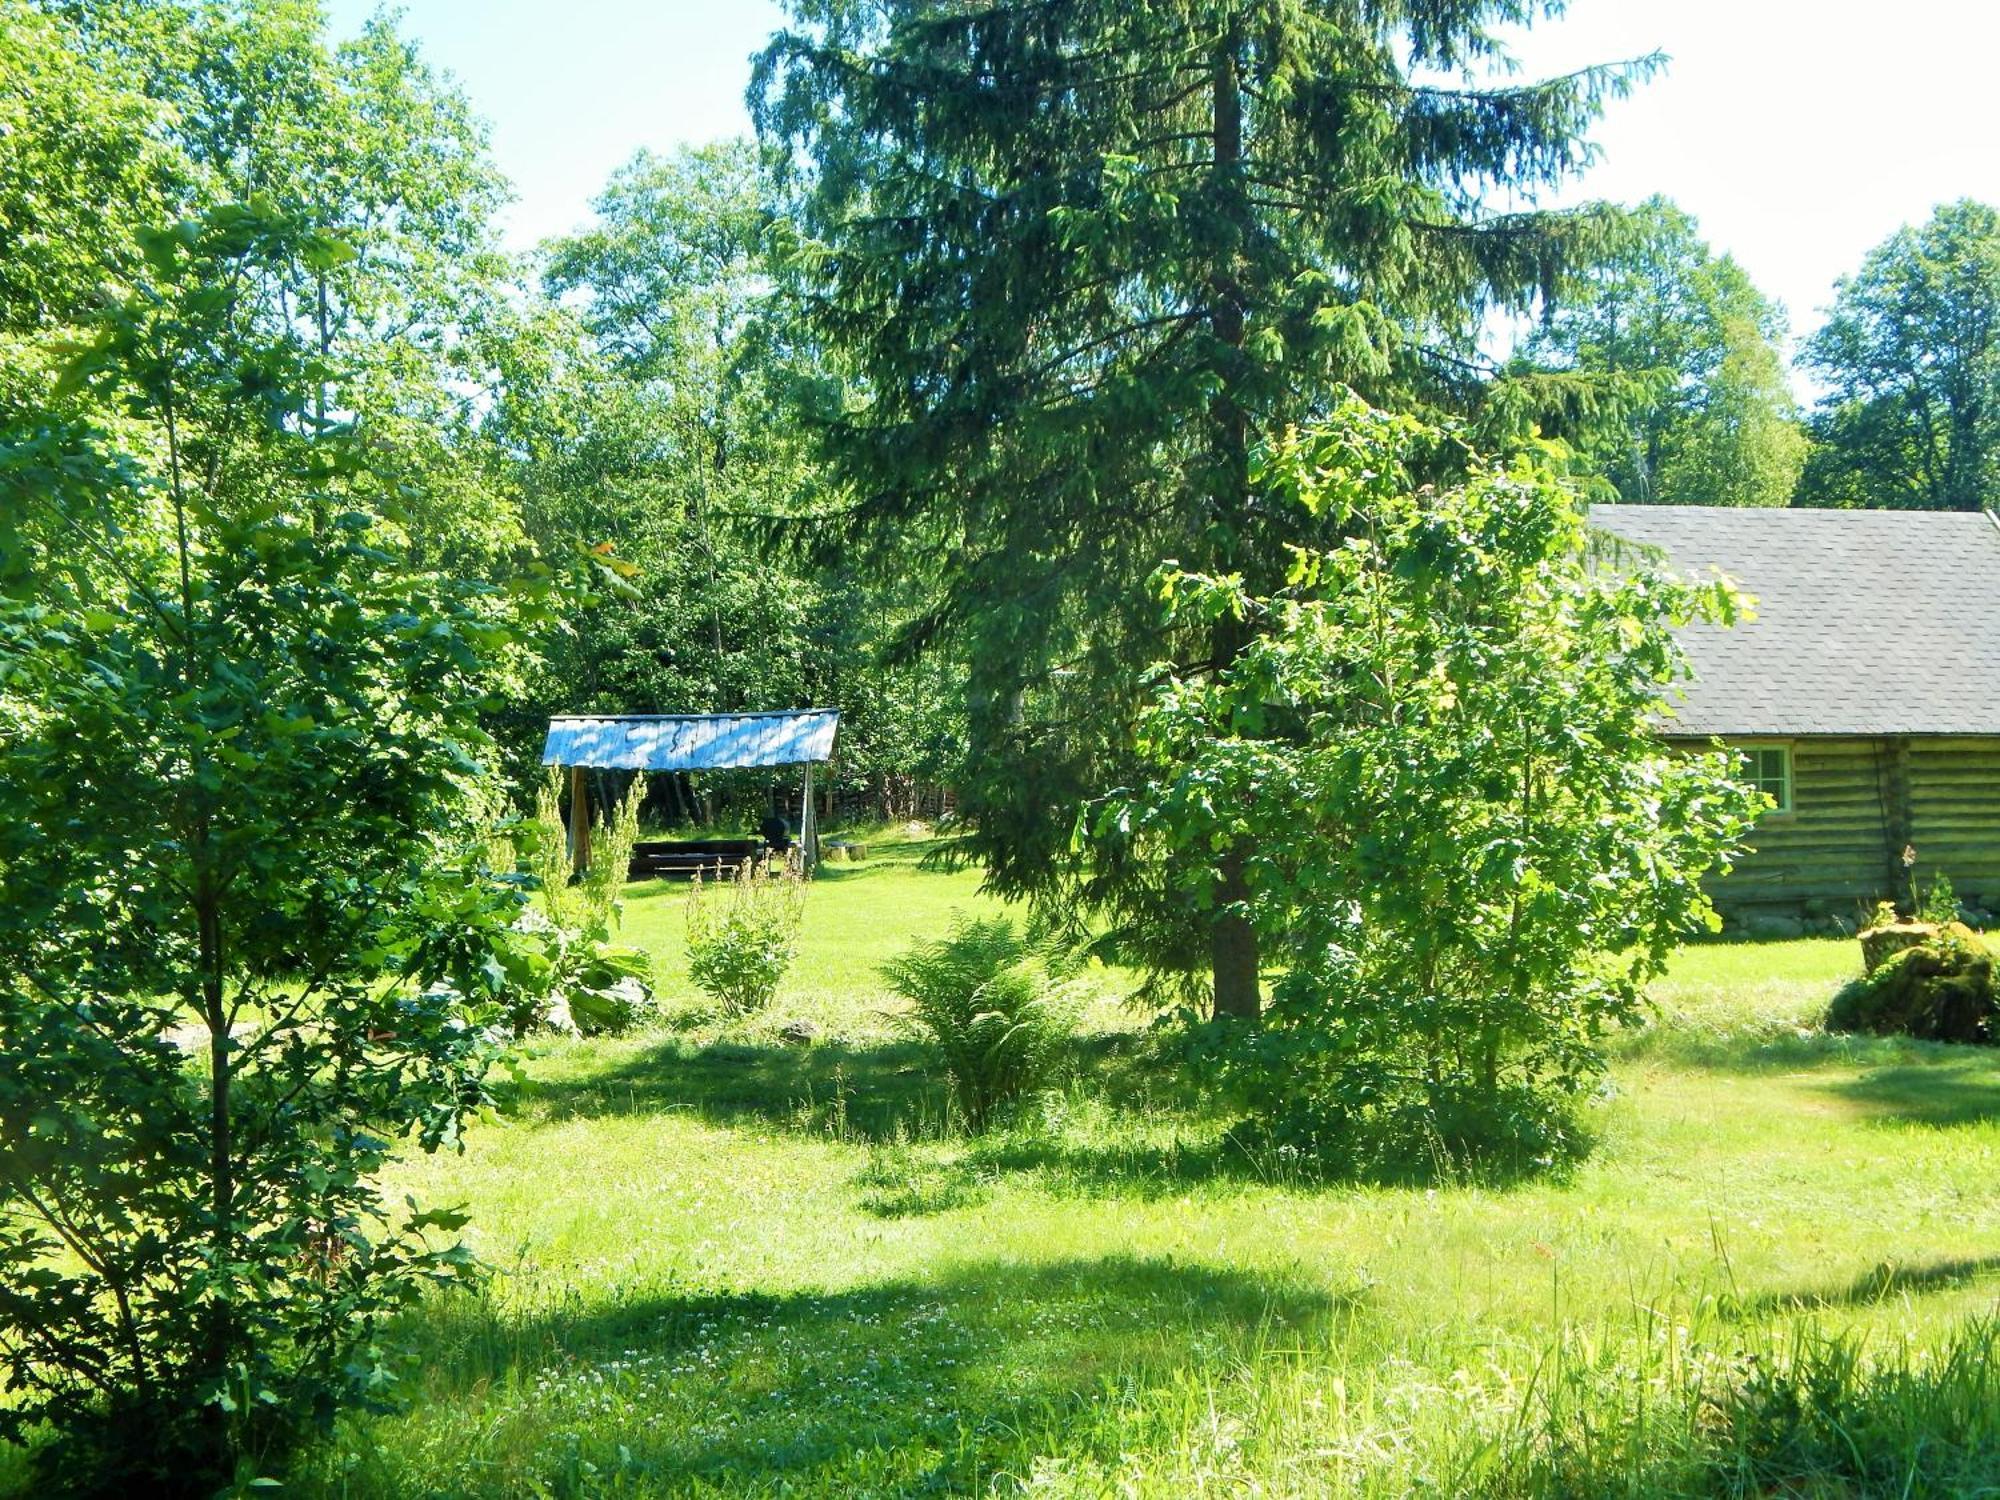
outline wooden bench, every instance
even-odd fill
[[[762,840],[751,838],[641,842],[634,844],[628,878],[637,879],[658,876],[692,876],[696,874],[711,878],[732,876],[745,861],[758,859],[766,852]]]

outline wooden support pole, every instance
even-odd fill
[[[807,762],[804,767],[801,831],[802,862],[808,873],[816,866],[818,853],[811,763]]]
[[[571,767],[570,778],[571,808],[571,851],[573,867],[576,873],[581,874],[588,870],[590,863],[590,828],[588,783],[586,768],[580,765]]]

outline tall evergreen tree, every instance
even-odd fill
[[[1713,255],[1690,216],[1667,200],[1655,197],[1633,211],[1627,241],[1562,289],[1561,304],[1535,331],[1521,352],[1529,365],[1613,377],[1611,397],[1575,436],[1586,458],[1622,501],[1641,503],[1782,505],[1790,502],[1808,447],[1780,351],[1787,332],[1783,308],[1760,292],[1733,257]]]
[[[1114,844],[1071,855],[1079,810],[1125,775],[1138,670],[1151,661],[1228,665],[1245,646],[1244,625],[1225,613],[1197,640],[1167,633],[1144,583],[1164,557],[1270,588],[1303,517],[1257,498],[1250,471],[1258,441],[1324,408],[1343,382],[1377,403],[1464,409],[1481,396],[1476,332],[1489,309],[1528,309],[1605,227],[1599,214],[1487,213],[1488,200],[1530,197],[1586,160],[1583,134],[1604,99],[1647,71],[1645,62],[1514,87],[1481,86],[1503,54],[1492,29],[1555,9],[1534,0],[793,0],[794,24],[761,57],[751,96],[760,126],[801,171],[805,236],[792,265],[809,327],[853,366],[861,396],[826,438],[854,498],[849,537],[891,567],[931,569],[937,600],[911,639],[953,634],[971,661],[972,755],[960,800],[995,887],[1071,911],[1099,910],[1155,973],[1209,974],[1217,1014],[1254,1017],[1260,1006],[1258,951],[1247,913],[1249,847],[1220,847],[1198,910],[1177,903],[1173,884]]]
[[[1967,510],[1992,504],[2000,474],[2000,211],[1970,200],[1942,206],[1921,228],[1903,228],[1869,255],[1857,276],[1841,281],[1829,318],[1804,349],[1801,362],[1827,389],[1813,419],[1815,450],[1801,487],[1801,500],[1808,504]]]

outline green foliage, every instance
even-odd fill
[[[1808,449],[1780,354],[1786,330],[1782,309],[1759,293],[1733,258],[1713,256],[1692,218],[1665,199],[1654,198],[1635,209],[1624,234],[1605,257],[1569,280],[1552,315],[1539,326],[1521,351],[1527,367],[1603,377],[1622,399],[1611,399],[1584,420],[1555,424],[1572,429],[1585,459],[1623,502],[1726,505],[1788,505]]]
[[[1498,1500],[1613,1495],[1974,1495],[1987,1488],[2000,1457],[2000,1404],[1993,1400],[1992,1365],[2000,1330],[1990,1317],[1975,1317],[1952,1331],[1937,1347],[1914,1351],[1897,1341],[1873,1348],[1861,1336],[1807,1327],[1733,1355],[1658,1338],[1634,1357],[1614,1356],[1584,1340],[1564,1339],[1551,1352],[1534,1396],[1509,1437],[1475,1463],[1482,1474],[1465,1492]],[[1883,1268],[1881,1294],[1895,1290],[1894,1268]]]
[[[151,434],[87,384],[58,384],[56,376],[96,333],[96,311],[148,277],[160,227],[244,204],[299,228],[286,253],[214,289],[208,319],[242,334],[288,329],[300,360],[294,420],[328,433],[366,415],[342,440],[368,457],[320,479],[320,522],[351,505],[376,517],[417,562],[499,580],[515,572],[520,534],[498,455],[481,437],[478,412],[506,264],[494,249],[489,220],[503,193],[463,99],[436,78],[385,22],[338,49],[325,41],[322,9],[310,0],[163,6],[144,0],[95,0],[88,5],[10,1],[0,9],[0,128],[8,143],[0,173],[0,221],[8,225],[10,252],[0,273],[0,417],[21,433],[53,421],[86,423],[142,450]],[[59,569],[80,587],[115,587],[95,553],[50,530],[47,513],[17,506],[0,512],[0,544],[17,570]],[[158,490],[133,495],[120,524],[165,536],[171,525]],[[73,459],[49,430],[50,463]],[[226,444],[198,455],[220,463]]]
[[[1343,381],[1385,405],[1474,405],[1485,381],[1477,337],[1490,308],[1526,309],[1606,231],[1603,215],[1486,211],[1486,196],[1531,198],[1584,161],[1583,131],[1649,65],[1589,70],[1551,82],[1480,89],[1479,74],[1504,65],[1491,23],[1527,17],[1514,0],[1460,0],[1412,8],[1347,1],[1245,7],[1235,0],[959,5],[878,0],[797,0],[794,24],[760,58],[753,94],[758,123],[803,195],[781,268],[805,338],[822,344],[854,395],[818,422],[847,524],[826,538],[883,576],[923,584],[898,636],[907,649],[944,647],[968,661],[968,762],[957,782],[972,854],[1002,892],[1049,896],[1077,808],[1127,772],[1135,672],[1155,659],[1230,661],[1242,643],[1232,621],[1163,634],[1144,583],[1164,555],[1275,588],[1301,517],[1254,501],[1246,474],[1251,445],[1320,410]],[[1181,965],[1212,967],[1224,1008],[1256,1008],[1255,946],[1225,897],[1202,920],[1167,912],[1149,926]],[[1138,898],[1118,867],[1103,866],[1086,902]],[[1218,877],[1234,886],[1241,850]]]
[[[109,279],[130,268],[137,228],[159,219],[165,202],[156,134],[163,111],[143,93],[143,63],[111,54],[85,55],[72,24],[28,0],[0,2],[0,135],[8,144],[0,159],[0,223],[7,226],[6,254],[0,257],[0,343],[10,356],[3,380],[10,385],[24,373],[18,365],[46,365],[37,355],[37,334],[59,334],[87,319],[91,297]]]
[[[0,1355],[9,1388],[0,1434],[48,1421],[47,1483],[67,1493],[200,1494],[271,1471],[281,1448],[349,1404],[386,1402],[399,1374],[387,1321],[431,1286],[474,1274],[458,1215],[389,1202],[377,1175],[395,1150],[457,1148],[465,1119],[488,1106],[498,1006],[518,957],[510,929],[523,903],[476,816],[482,709],[491,677],[545,614],[551,579],[524,576],[508,591],[426,569],[360,480],[372,461],[358,425],[317,422],[309,393],[330,375],[293,324],[264,317],[261,294],[306,263],[340,260],[342,241],[262,201],[221,206],[140,237],[145,264],[129,294],[108,306],[51,400],[118,416],[116,431],[50,410],[8,412],[0,436],[0,513],[31,518],[0,559],[0,1052]],[[37,534],[89,565],[47,567]]]
[[[536,793],[534,813],[516,828],[521,866],[539,894],[539,906],[515,923],[523,944],[537,955],[510,996],[509,1023],[517,1031],[539,1026],[588,1034],[621,1032],[642,1024],[656,1013],[650,961],[642,951],[609,943],[621,916],[623,891],[639,831],[639,810],[645,794],[645,777],[636,777],[619,803],[592,816],[590,865],[581,875],[573,872],[568,830],[560,806],[562,779],[560,768],[550,767]]]
[[[562,305],[520,332],[491,432],[524,458],[517,471],[528,530],[548,548],[574,535],[609,538],[638,569],[630,588],[575,616],[532,696],[567,708],[754,709],[834,702],[844,709],[836,784],[885,786],[894,777],[938,776],[958,739],[946,681],[936,667],[884,666],[874,659],[883,619],[898,614],[894,590],[864,588],[838,557],[816,565],[785,543],[831,503],[826,478],[806,448],[804,412],[836,395],[812,345],[799,341],[770,298],[769,233],[779,217],[777,190],[758,151],[744,143],[724,143],[663,156],[643,152],[617,171],[595,204],[596,223],[545,247],[544,292]],[[685,776],[660,780],[657,810],[676,818],[697,814]]]
[[[1938,872],[1915,909],[1917,920],[1942,926],[1959,922],[1959,904],[1953,884],[1943,872]]]
[[[697,874],[690,888],[687,905],[687,943],[690,974],[697,986],[734,1017],[753,1013],[768,1006],[796,955],[804,915],[805,883],[798,870],[788,863],[774,867],[769,860],[744,862],[729,881],[707,886]]]
[[[650,956],[641,949],[608,944],[571,931],[551,932],[547,950],[551,958],[547,991],[537,999],[534,1014],[535,1023],[587,1035],[625,1033],[656,1018],[658,1011]]]
[[[585,871],[575,873],[569,845],[570,830],[562,811],[563,776],[560,767],[549,767],[536,792],[534,817],[522,828],[523,863],[536,884],[549,918],[558,926],[605,940],[620,917],[620,903],[639,833],[639,817],[646,790],[646,777],[636,777],[624,796],[610,810],[593,809],[590,834],[591,859]]]
[[[1973,510],[1991,502],[2000,473],[2000,212],[1967,199],[1942,206],[1923,227],[1904,228],[1870,253],[1858,274],[1840,283],[1831,314],[1806,345],[1800,360],[1826,388],[1812,422],[1815,447],[1800,490],[1803,504]]]
[[[1427,1156],[1529,1165],[1570,1148],[1573,1107],[1600,1074],[1606,1027],[1632,1017],[1675,942],[1715,921],[1699,881],[1728,857],[1760,804],[1724,755],[1670,753],[1656,736],[1661,697],[1686,676],[1671,630],[1694,619],[1731,620],[1735,601],[1725,584],[1688,584],[1641,565],[1599,566],[1577,501],[1533,462],[1473,466],[1466,482],[1442,490],[1411,486],[1405,465],[1441,435],[1350,401],[1327,422],[1276,447],[1261,473],[1266,492],[1323,516],[1347,534],[1339,547],[1297,551],[1289,589],[1258,597],[1238,579],[1165,570],[1159,585],[1176,619],[1244,618],[1257,632],[1237,663],[1222,674],[1157,668],[1136,740],[1147,774],[1079,827],[1078,859],[1142,862],[1163,885],[1195,899],[1212,887],[1217,850],[1248,844],[1247,909],[1282,971],[1265,1028],[1221,1042],[1224,1074],[1268,1131],[1336,1169],[1404,1167]]]
[[[958,919],[947,937],[917,944],[882,967],[890,989],[910,1004],[892,1017],[899,1028],[927,1044],[950,1083],[957,1110],[970,1131],[985,1131],[1003,1108],[1048,1085],[1068,1058],[1077,1026],[1079,1003],[1074,989],[1051,970],[1050,953],[1026,941],[1008,919]]]

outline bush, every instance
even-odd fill
[[[1076,1027],[1078,1006],[1074,988],[1051,971],[1051,954],[1026,941],[1006,919],[958,920],[947,938],[919,944],[882,967],[891,990],[911,1003],[909,1010],[893,1016],[900,1029],[926,1043],[936,1053],[949,1082],[956,1107],[971,1131],[984,1131],[1000,1109],[1045,1085],[1065,1058]]]
[[[63,427],[47,453],[40,424],[0,429],[0,518],[30,516],[73,549],[63,567],[19,573],[11,534],[0,541],[0,1094],[0,1440],[37,1439],[38,1494],[203,1496],[277,1472],[289,1444],[326,1429],[344,1407],[380,1410],[398,1388],[400,1314],[436,1287],[477,1279],[460,1212],[423,1209],[384,1190],[391,1159],[459,1147],[467,1120],[489,1105],[503,987],[522,960],[509,928],[526,898],[510,864],[494,870],[472,796],[488,692],[516,655],[539,584],[507,592],[426,568],[393,515],[370,504],[379,453],[351,422],[306,434],[285,392],[326,388],[330,365],[239,300],[340,246],[259,204],[212,209],[150,240],[142,285],[107,309],[68,377],[122,415],[118,434]],[[174,525],[157,525],[161,495],[171,494]]]
[[[687,929],[690,974],[697,986],[733,1016],[747,1014],[767,1007],[795,957],[804,913],[805,888],[801,875],[787,864],[774,869],[769,862],[745,861],[730,881],[710,888],[697,876],[689,891]]]

